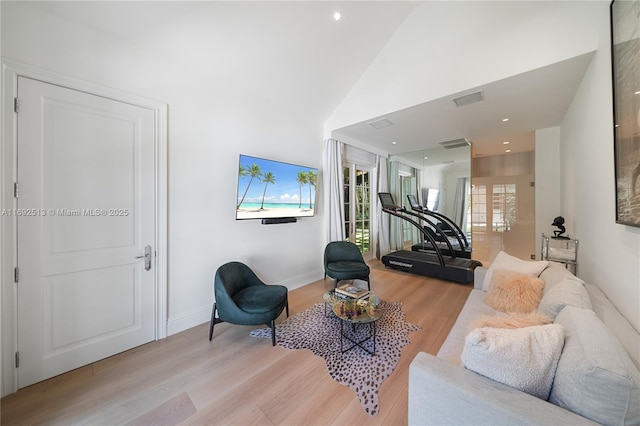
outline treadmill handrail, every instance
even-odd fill
[[[442,228],[435,224],[425,217],[419,214],[409,213],[419,217],[430,224],[448,241],[446,234]],[[460,246],[460,251],[465,252],[468,245],[465,238],[465,242],[462,241],[458,232],[454,232],[454,235],[458,242]],[[427,215],[431,216],[428,212]],[[461,236],[464,238],[464,235]],[[438,216],[432,215],[436,217]]]
[[[417,217],[421,220],[423,220],[431,225],[435,230],[441,236],[448,247],[450,251],[452,259],[456,257],[455,251],[448,238],[444,231],[433,222],[425,217],[424,217],[419,214],[403,209],[404,212],[415,217]],[[464,252],[464,247],[462,246],[462,242],[458,237],[458,240]],[[422,232],[426,235],[429,234],[425,231]],[[421,224],[420,226],[421,230],[423,229]]]
[[[425,231],[419,223],[408,217],[402,214],[398,213],[398,211],[403,212],[407,212],[407,210],[403,208],[402,209],[394,210],[386,208],[382,208],[382,211],[407,221],[418,228],[429,240],[433,245],[440,264],[441,266],[445,266],[445,262],[442,254],[434,238]]]
[[[427,215],[436,217],[446,222],[448,225],[453,227],[456,231],[456,237],[460,244],[462,249],[470,247],[465,234],[457,224],[453,220],[446,216],[442,214],[420,207],[419,208],[411,205],[412,210],[418,211],[422,213]],[[464,241],[464,245],[460,237],[461,236]]]
[[[469,244],[465,234],[457,224],[451,219],[443,214],[437,213],[439,212],[428,211],[428,213],[426,214],[432,215],[441,219],[446,222],[456,230],[458,235],[461,236],[464,241],[464,246],[469,248]]]

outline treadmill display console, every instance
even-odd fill
[[[399,206],[395,205],[392,194],[387,192],[379,192],[378,195],[383,208],[385,209],[394,210],[399,210],[402,208]]]

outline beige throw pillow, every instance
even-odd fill
[[[542,297],[545,283],[542,279],[521,274],[500,271],[496,271],[494,275],[494,281],[485,296],[484,300],[487,305],[499,311],[510,313],[514,312],[521,313],[529,313],[536,310]]]

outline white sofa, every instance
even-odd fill
[[[587,407],[583,413],[580,407],[572,411],[476,373],[461,366],[460,358],[464,348],[466,335],[471,331],[471,324],[482,315],[501,315],[483,302],[486,292],[481,289],[487,269],[478,267],[475,273],[474,288],[450,333],[436,356],[420,352],[411,363],[409,375],[408,421],[410,425],[510,424],[568,425],[609,423],[608,419],[603,420],[591,411],[605,410],[607,416],[614,410],[619,417],[636,409],[640,401],[617,401],[613,404],[605,400],[621,388],[615,384],[612,393],[602,386],[594,386],[592,381],[586,380],[578,395],[572,396]],[[636,398],[640,365],[640,335],[617,310],[597,286],[584,284],[595,316],[600,320],[619,342],[628,356],[625,364],[632,372],[630,381],[627,373],[623,374],[626,387],[630,382],[632,387],[631,398]],[[570,344],[580,343],[578,338],[565,330],[565,341],[552,388],[562,383],[561,374],[572,379],[580,378],[578,373],[565,370],[581,363],[574,353],[568,355]],[[563,279],[571,277],[582,282],[560,264],[551,262],[540,276],[545,282],[545,292]],[[571,307],[562,309],[556,320],[566,313],[587,311]],[[596,365],[587,366],[587,374],[599,374],[600,366]],[[640,418],[632,416],[618,423],[639,424]],[[586,336],[590,336],[590,330],[582,330]],[[580,414],[585,414],[599,421],[594,421]],[[576,327],[580,329],[582,321],[577,321]],[[620,346],[606,344],[598,347]],[[630,411],[629,404],[635,405]],[[599,396],[604,392],[605,398]]]

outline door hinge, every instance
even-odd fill
[[[17,350],[15,353],[15,368],[19,368],[20,364],[20,358],[19,353]]]
[[[19,186],[18,182],[14,182],[14,197],[17,198],[19,197]]]
[[[19,99],[16,96],[14,99],[14,111],[15,113],[19,113],[20,105]]]
[[[14,282],[17,283],[19,282],[19,267],[15,267],[14,270]]]

